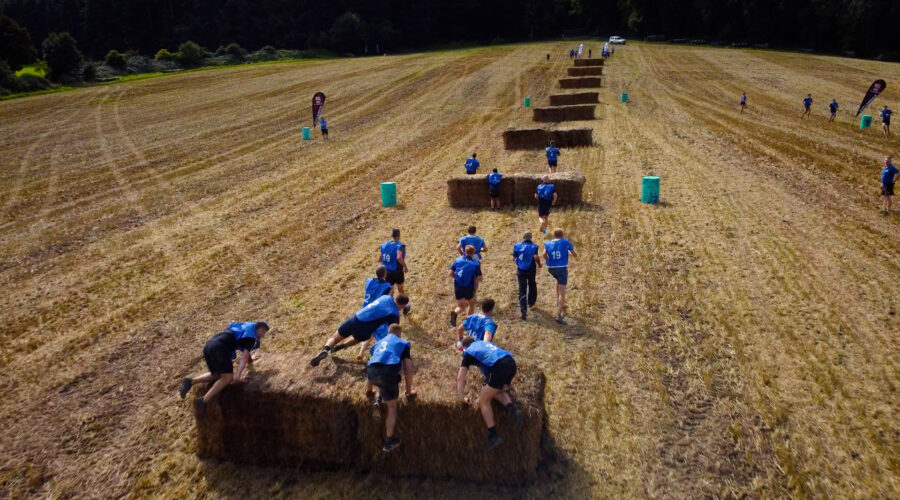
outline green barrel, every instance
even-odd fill
[[[622,103],[627,103],[628,101],[628,93],[622,93],[620,98]]]
[[[384,207],[390,207],[396,205],[397,201],[397,187],[395,182],[381,182],[381,193],[382,203]]]
[[[302,130],[302,139],[305,140],[309,140],[311,139],[311,135],[310,128],[308,127],[303,127]]]
[[[655,204],[659,202],[660,177],[656,176],[643,176],[642,186],[641,201],[644,203],[648,203]]]
[[[524,103],[524,107],[530,107],[531,105],[531,98],[529,97],[525,97],[524,100],[523,105]]]
[[[872,123],[872,116],[870,115],[864,115],[861,117],[860,126],[860,130],[863,130],[871,127]]]

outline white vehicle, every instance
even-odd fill
[[[618,36],[611,36],[608,43],[612,44],[625,45],[626,43],[626,39]]]

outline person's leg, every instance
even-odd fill
[[[357,356],[357,360],[362,360],[367,349],[369,349],[374,341],[374,338],[372,338],[367,341],[366,342],[361,344],[360,347],[359,352]]]
[[[480,410],[484,421],[489,430],[493,429],[495,426],[494,416],[491,403],[495,396],[500,392],[498,389],[485,385],[482,389],[479,397],[478,404]]]
[[[523,320],[527,317],[527,305],[528,283],[528,278],[523,272],[519,271],[517,274],[517,277],[519,289],[519,305],[521,313],[521,316]]]
[[[473,298],[467,300],[468,306],[468,315],[471,315],[475,314],[475,304],[476,300],[474,296]]]
[[[539,216],[539,218],[541,222],[540,230],[542,233],[546,232],[546,228],[548,224],[547,221],[547,217],[545,216]]]
[[[326,342],[325,346],[323,348],[310,362],[311,366],[316,367],[321,361],[327,357],[330,352],[334,349],[335,345],[342,341],[346,337],[342,335],[338,332],[335,332]]]
[[[890,195],[885,197],[886,201],[886,211],[889,213],[891,211],[892,207],[892,195],[891,197]]]
[[[494,398],[499,402],[505,407],[512,403],[511,398],[506,391],[498,391]]]
[[[208,403],[214,397],[230,384],[233,378],[233,374],[229,373],[221,374],[211,388],[207,392],[202,399],[204,403]]]
[[[557,284],[558,298],[558,314],[561,318],[565,313],[566,307],[566,285],[561,285]]]
[[[325,345],[330,348],[332,348],[338,343],[345,339],[340,333],[336,332],[327,340]],[[353,345],[352,343],[348,345]]]
[[[528,306],[532,308],[535,304],[537,299],[536,271],[536,270],[532,271],[528,277],[528,286],[529,290],[528,295]]]
[[[385,422],[386,430],[386,438],[389,439],[393,438],[397,420],[397,406],[398,400],[397,399],[385,402],[387,409],[387,414]]]
[[[216,375],[208,372],[203,374],[196,377],[191,378],[191,385],[195,384],[212,382],[218,379],[220,375]]]
[[[403,294],[405,295],[404,289],[404,285],[402,284],[397,284],[395,285],[399,294]]]

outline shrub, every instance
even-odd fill
[[[173,54],[166,49],[161,49],[156,53],[155,58],[156,60],[165,61],[170,61],[175,59],[175,54]]]
[[[192,41],[186,41],[179,46],[179,50],[175,55],[175,59],[182,67],[195,67],[201,65],[207,54],[206,50],[199,45]]]
[[[110,67],[117,69],[123,69],[127,66],[127,61],[126,56],[113,49],[108,52],[105,59],[105,64]]]
[[[67,32],[61,33],[50,33],[42,44],[42,48],[44,59],[48,64],[50,71],[48,75],[49,79],[54,81],[58,81],[64,78],[75,78],[80,75],[81,69],[83,62],[83,57],[81,53],[78,49],[76,40]]]
[[[84,66],[82,73],[82,80],[89,82],[96,81],[97,77],[97,67],[93,64],[89,63]],[[106,65],[109,65],[108,60]]]
[[[17,69],[34,62],[37,58],[37,52],[32,44],[28,31],[13,20],[0,13],[0,60],[5,60],[12,69]]]
[[[246,56],[246,52],[239,44],[232,42],[225,47],[225,52],[232,60],[237,61],[243,61]]]

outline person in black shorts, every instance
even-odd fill
[[[202,398],[196,398],[194,404],[195,415],[199,418],[205,414],[206,405],[229,384],[246,382],[245,370],[252,361],[250,352],[258,346],[259,342],[269,330],[269,326],[264,322],[249,322],[245,323],[232,323],[228,329],[214,336],[206,342],[203,351],[203,355],[209,371],[199,376],[184,378],[178,392],[182,400],[194,384],[214,382],[211,388],[206,392]],[[233,375],[233,360],[236,356],[237,350],[241,352],[237,373]]]
[[[409,298],[402,294],[395,297],[388,295],[380,297],[361,309],[342,324],[335,333],[328,338],[324,347],[310,362],[311,366],[315,367],[334,350],[335,346],[348,337],[353,337],[353,341],[342,343],[340,347],[345,348],[367,340],[372,337],[374,333],[384,326],[400,322],[400,310],[409,303]]]
[[[386,279],[400,294],[405,294],[404,290],[405,272],[409,271],[405,261],[406,255],[406,247],[400,240],[400,229],[393,228],[391,235],[392,239],[380,245],[377,261],[382,265],[384,265],[388,271]],[[404,314],[410,311],[405,309]]]
[[[391,324],[388,330],[388,334],[376,343],[371,350],[371,357],[366,369],[367,375],[366,396],[374,395],[373,386],[379,389],[375,399],[374,410],[378,411],[382,403],[387,407],[387,417],[385,423],[386,436],[383,451],[388,452],[393,451],[401,442],[394,435],[397,418],[397,405],[399,397],[399,383],[401,379],[401,369],[405,380],[407,401],[415,400],[416,394],[412,387],[413,372],[410,351],[411,347],[410,343],[401,339],[401,329],[399,324]]]

